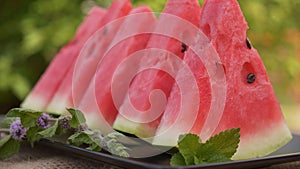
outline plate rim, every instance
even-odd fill
[[[83,148],[78,147],[64,143],[48,140],[50,139],[41,139],[37,144],[44,146],[71,151],[72,156],[79,157],[81,158],[98,162],[100,161],[111,165],[123,168],[138,169],[203,169],[201,168],[214,169],[226,168],[235,169],[248,169],[260,167],[265,167],[277,164],[286,163],[300,160],[300,148],[298,152],[287,153],[281,154],[272,155],[256,158],[247,159],[241,160],[237,160],[225,162],[212,163],[206,164],[195,165],[185,166],[172,166],[152,163],[146,162],[141,159],[137,160],[130,158],[126,158],[120,157],[103,152],[98,152],[87,150]]]

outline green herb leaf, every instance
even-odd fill
[[[10,110],[9,111],[6,115],[6,117],[20,117],[21,108],[14,108]]]
[[[187,165],[183,156],[180,152],[175,153],[171,158],[170,163],[171,166],[183,166]]]
[[[68,139],[68,143],[76,146],[80,146],[84,144],[88,146],[86,149],[94,151],[99,151],[101,150],[100,139],[97,139],[97,133],[93,132],[95,131],[85,130],[87,131],[82,131],[82,132],[71,135]]]
[[[13,137],[10,135],[8,135],[0,139],[0,148],[4,146],[9,140],[9,139]]]
[[[36,122],[38,118],[38,117],[43,113],[39,111],[35,111],[30,109],[18,108],[13,108],[15,109],[11,109],[7,114],[6,117],[20,117],[22,125],[27,128],[36,126],[37,125]]]
[[[207,163],[220,162],[231,161],[231,159],[227,157],[220,152],[216,149],[216,145],[214,144],[208,143],[204,143],[202,147],[200,151],[199,151],[197,155],[198,159],[198,161],[194,163],[197,164],[203,164]]]
[[[110,133],[103,138],[102,145],[108,148],[108,151],[113,154],[118,156],[125,157],[129,157],[128,151],[129,149],[119,142],[120,138],[124,137],[124,135],[118,132],[113,132],[111,133]]]
[[[120,156],[128,157],[127,148],[117,140],[123,136],[123,135],[119,133],[111,133],[105,136],[103,136],[99,130],[89,130],[86,124],[86,120],[82,112],[78,110],[72,109],[67,109],[71,115],[61,115],[51,116],[51,118],[46,118],[46,122],[52,125],[45,130],[41,124],[43,119],[39,119],[43,113],[43,112],[20,108],[16,108],[11,110],[7,113],[6,117],[0,124],[5,130],[9,130],[10,125],[16,120],[21,120],[22,126],[26,128],[26,139],[23,141],[27,141],[33,146],[35,142],[43,138],[53,138],[57,140],[59,135],[64,138],[59,140],[65,142],[66,138],[68,143],[76,146],[80,146],[89,150],[96,151],[100,151],[103,147],[107,148],[110,153]],[[0,140],[0,160],[7,158],[14,154],[18,152],[20,147],[20,143],[13,139],[11,135],[10,135]],[[78,132],[72,135],[73,131]]]
[[[216,135],[212,137],[205,143],[201,143],[200,139],[197,135],[193,134],[189,134],[181,135],[178,142],[178,148],[179,152],[175,153],[171,158],[170,165],[175,166],[179,166],[190,165],[210,163],[217,162],[221,162],[230,161],[232,157],[236,151],[238,147],[240,135],[240,129],[230,129],[232,130],[227,130]]]
[[[197,135],[193,134],[188,134],[180,136],[178,144],[179,148],[179,151],[184,158],[185,160],[185,164],[187,165],[191,165],[195,164],[194,158],[200,150],[202,145],[201,142],[200,138]]]
[[[79,146],[85,143],[86,144],[90,144],[92,143],[92,139],[90,137],[91,134],[94,134],[90,131],[83,131],[79,133],[76,133],[70,136],[67,141],[69,145],[70,144],[75,145],[75,146]]]
[[[40,128],[38,127],[32,127],[28,129],[26,133],[27,140],[31,145],[32,147],[34,143],[35,142],[39,140],[42,139],[43,136],[38,134],[37,134],[40,130]]]
[[[86,122],[86,120],[83,114],[80,110],[76,110],[71,108],[70,109],[66,109],[71,113],[72,116],[71,121],[70,119],[69,123],[72,128],[77,128],[81,125],[84,125]]]
[[[37,134],[42,136],[42,138],[48,138],[54,136],[58,127],[58,120],[53,124],[54,125],[50,127],[37,133]]]
[[[10,125],[15,121],[21,118],[17,117],[7,117],[1,121],[0,122],[0,127],[3,128],[10,128]]]
[[[19,152],[20,147],[20,143],[17,141],[13,139],[11,135],[7,135],[9,136],[6,136],[0,140],[0,160],[6,159],[6,158],[10,157],[18,152]]]
[[[34,111],[30,112],[25,112],[25,111],[21,113],[21,118],[20,116],[22,124],[22,125],[27,128],[32,127],[38,126],[37,125],[37,123],[36,122],[38,118],[43,113],[41,112]]]
[[[235,153],[238,147],[238,146],[240,139],[240,129],[238,128],[233,128],[233,129],[222,132],[209,139],[206,143],[208,145],[209,145],[213,146],[216,150],[218,152],[228,158],[231,158]]]

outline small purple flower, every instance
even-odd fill
[[[61,127],[65,129],[67,129],[71,128],[70,123],[69,125],[69,120],[67,118],[63,118],[61,121]]]
[[[76,130],[75,129],[75,133],[79,133],[83,131],[88,130],[88,126],[85,124],[80,124]]]
[[[13,122],[10,126],[10,133],[15,140],[19,140],[20,141],[25,138],[26,134],[26,128],[23,127],[20,120],[17,120]]]
[[[44,113],[37,119],[37,124],[41,127],[45,129],[49,128],[50,127],[50,123],[49,122],[50,116],[48,114]]]

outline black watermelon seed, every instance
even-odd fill
[[[76,39],[75,39],[70,43],[73,45],[77,44],[78,40]]]
[[[106,35],[108,30],[107,29],[105,26],[102,31],[102,35]]]
[[[247,36],[246,40],[246,44],[249,49],[252,49],[252,46],[250,41]]]
[[[187,45],[184,43],[183,42],[181,46],[183,47],[182,48],[181,52],[184,53],[187,49]]]
[[[251,73],[249,75],[248,73],[247,80],[247,81],[249,84],[254,83],[254,82],[256,78],[255,74]]]

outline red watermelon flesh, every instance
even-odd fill
[[[186,83],[191,78],[196,80],[196,85],[191,83],[187,84],[189,87],[179,89],[181,88],[175,83],[170,94],[166,108],[152,143],[155,145],[162,145],[167,146],[171,145],[175,146],[178,140],[173,138],[178,138],[180,134],[191,133],[200,133],[203,125],[204,124],[210,110],[211,99],[212,99],[211,95],[210,80],[209,75],[205,68],[204,64],[197,54],[195,54],[190,48],[185,53],[183,61],[185,62],[192,72],[192,75],[188,76],[186,73],[178,73],[176,77],[176,82],[184,81],[182,82]],[[196,93],[198,89],[197,99],[196,97],[188,93]],[[191,95],[188,98],[187,95]],[[184,116],[180,116],[181,113]]]
[[[135,76],[130,85],[128,93],[119,109],[119,113],[114,123],[113,127],[118,130],[130,133],[146,139],[154,136],[156,130],[160,122],[161,116],[157,117],[156,119],[150,119],[149,121],[144,121],[145,117],[153,115],[153,118],[155,118],[155,112],[151,112],[156,105],[150,105],[149,98],[154,90],[159,89],[163,92],[166,97],[168,97],[174,83],[174,79],[169,75],[161,70],[149,69],[141,72]],[[197,27],[200,15],[200,7],[197,0],[169,0],[166,5],[163,11],[163,14],[171,14],[188,21],[192,23]],[[153,34],[150,39],[146,49],[151,49],[156,48],[165,50],[174,54],[179,58],[183,58],[182,48],[182,42],[171,37]],[[167,17],[163,15],[161,15],[157,24],[156,30],[167,28],[172,32],[176,32],[186,25],[179,24],[169,28]],[[156,63],[166,62],[170,54],[165,52],[161,54],[160,58],[164,60],[157,59]],[[128,111],[133,108],[138,110],[136,111]],[[127,117],[132,117],[136,119],[133,120]],[[181,37],[185,36],[183,31]],[[130,69],[133,67],[129,65]],[[146,62],[143,59],[142,62]]]
[[[93,27],[94,36],[90,38],[98,38],[92,43],[87,43],[81,51],[76,61],[69,70],[64,79],[62,83],[59,87],[50,103],[47,108],[47,111],[51,112],[62,113],[66,110],[66,107],[74,107],[76,104],[72,102],[75,98],[77,101],[82,98],[85,91],[92,77],[95,72],[97,64],[102,57],[101,53],[104,52],[111,42],[121,23],[122,22],[117,23],[112,26],[107,26],[109,22],[113,21],[118,18],[125,16],[131,10],[131,6],[130,1],[115,1],[110,7],[99,23],[95,24],[92,23],[88,26]],[[73,90],[76,94],[76,98],[72,95]]]
[[[77,57],[79,52],[83,45],[95,30],[95,29],[102,18],[106,11],[105,9],[98,7],[93,7],[84,21],[80,26],[77,31],[75,36],[71,42],[62,48],[59,52],[55,57],[45,72],[41,77],[33,89],[28,95],[21,105],[23,107],[37,110],[44,111],[54,95],[62,81],[63,81],[68,71],[71,67]]]
[[[226,98],[224,108],[222,115],[208,114],[216,117],[217,123],[206,116],[206,120],[204,124],[195,122],[191,131],[199,135],[204,141],[211,136],[227,129],[236,128],[241,128],[241,139],[237,153],[232,157],[235,159],[243,159],[263,156],[268,154],[285,144],[291,139],[291,134],[285,122],[278,102],[273,91],[271,83],[268,79],[266,71],[262,61],[257,51],[246,42],[246,32],[248,28],[247,24],[236,0],[206,0],[202,9],[200,23],[200,27],[203,31],[210,39],[216,50],[219,55],[221,63],[217,63],[217,65],[223,65],[216,69],[222,68],[226,78]],[[174,136],[169,143],[156,141],[155,144],[170,145],[176,144],[176,139]],[[204,116],[200,110],[198,116]],[[214,106],[223,106],[221,105],[211,105]]]
[[[150,37],[149,32],[152,32],[154,28],[156,23],[156,19],[152,12],[150,8],[145,6],[140,6],[130,11],[128,16],[123,19],[125,19],[118,32],[113,40],[113,44],[106,54],[105,54],[100,62],[99,62],[97,70],[93,80],[89,85],[89,87],[80,103],[78,108],[84,112],[86,112],[85,116],[90,127],[93,128],[101,129],[102,132],[106,132],[110,131],[112,125],[115,119],[118,112],[114,105],[114,101],[111,94],[111,86],[113,74],[119,64],[130,55],[135,52],[141,50],[145,48]]]
[[[233,0],[211,0],[205,2],[201,19],[200,25],[206,35],[210,37],[222,61],[226,73],[227,85],[227,94],[224,112],[220,122],[214,133],[217,133],[226,129],[241,127],[241,140],[238,151],[235,155],[235,158],[246,158],[263,156],[273,151],[288,142],[291,138],[290,132],[286,124],[271,84],[268,78],[266,70],[262,61],[257,51],[246,43],[246,32],[248,27],[237,1]],[[252,79],[255,74],[255,80]],[[205,133],[200,134],[205,135]]]

